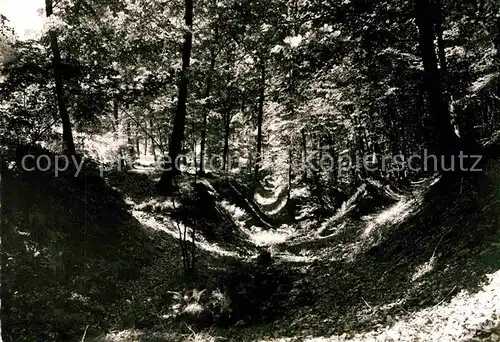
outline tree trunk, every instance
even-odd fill
[[[119,132],[119,116],[118,101],[116,97],[117,96],[113,97],[113,111],[114,127],[115,135],[117,136]]]
[[[223,159],[223,169],[226,173],[227,172],[229,168],[228,162],[229,148],[230,127],[231,116],[230,109],[228,109],[228,111],[225,116],[225,120],[224,125],[225,123],[224,136],[224,140]]]
[[[232,109],[232,95],[231,91],[232,91],[230,83],[230,79],[231,75],[228,69],[227,90],[227,105],[224,116],[224,138],[223,161],[223,169],[226,173],[229,167],[228,162],[229,148],[230,126],[232,117],[231,113]]]
[[[430,112],[433,122],[433,130],[432,145],[435,153],[442,155],[446,155],[450,154],[452,150],[458,146],[458,138],[455,134],[451,121],[450,113],[443,94],[443,87],[441,78],[438,67],[438,62],[435,51],[434,40],[434,31],[431,13],[432,9],[429,0],[416,0],[416,20],[419,32],[419,45],[424,68],[424,86],[428,96],[430,108]]]
[[[259,174],[262,162],[262,131],[264,108],[265,96],[266,70],[265,61],[262,56],[260,62],[261,74],[261,78],[259,99],[258,112],[257,135],[257,152],[255,168],[255,179],[257,182],[259,178]]]
[[[188,94],[189,74],[192,43],[193,9],[193,0],[185,0],[185,21],[186,29],[184,35],[184,42],[182,48],[182,67],[180,84],[179,88],[177,108],[175,113],[169,148],[170,170],[167,169],[163,174],[160,183],[160,187],[164,189],[171,189],[173,177],[180,173],[180,166],[176,161],[181,152],[182,142],[184,139],[186,120],[186,111]]]
[[[196,150],[197,142],[195,138],[193,138],[192,145],[192,149],[194,156],[193,161],[194,159],[194,164],[195,178],[196,180],[196,171],[198,166],[197,165],[197,155]]]
[[[155,163],[157,161],[156,150],[156,146],[154,136],[155,132],[154,127],[153,120],[154,119],[150,118],[149,123],[150,123],[151,141],[151,151],[153,155]]]
[[[448,74],[446,58],[445,47],[443,36],[443,20],[444,20],[442,7],[441,0],[435,0],[435,27],[437,39],[439,59],[441,72],[441,75],[443,79],[443,85],[446,89],[446,81]]]
[[[76,151],[73,136],[71,124],[64,96],[63,78],[61,68],[61,57],[58,42],[57,33],[52,30],[49,33],[51,49],[53,57],[53,70],[58,110],[61,118],[63,129],[63,138],[66,148],[66,152],[70,155],[76,155]],[[52,0],[45,0],[46,17],[50,17],[53,13],[53,4]]]
[[[301,139],[303,154],[303,162],[304,178],[307,178],[307,166],[307,160],[308,156],[307,151],[307,140],[306,133],[304,128],[302,128],[301,131]]]
[[[134,146],[134,144],[132,140],[131,131],[130,119],[127,119],[126,127],[127,143],[127,150],[130,159],[133,159],[135,155]]]
[[[113,99],[113,117],[114,121],[113,125],[114,127],[114,139],[115,141],[119,139],[119,111],[118,100],[116,96],[114,96]],[[123,154],[123,149],[124,148],[120,147],[119,152],[119,159],[118,164],[119,170],[124,170],[125,166],[125,162]]]
[[[139,129],[138,125],[136,123],[136,128],[135,141],[137,153],[137,158],[140,158],[141,153],[140,152],[140,141],[138,133]]]
[[[204,174],[205,170],[205,152],[206,146],[207,124],[207,118],[212,106],[211,105],[211,101],[208,99],[210,95],[211,91],[211,87],[213,75],[215,67],[216,59],[216,55],[215,50],[218,39],[218,26],[216,26],[215,31],[215,38],[210,51],[210,65],[209,72],[207,78],[206,88],[205,95],[208,101],[206,110],[203,113],[203,120],[201,136],[200,151],[200,174]]]

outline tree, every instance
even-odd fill
[[[419,45],[424,69],[423,82],[428,96],[430,113],[433,120],[433,125],[432,129],[433,133],[433,150],[440,155],[446,155],[451,153],[458,145],[458,138],[455,134],[450,115],[449,109],[444,96],[442,78],[438,66],[438,60],[436,55],[434,42],[435,38],[434,23],[429,13],[434,13],[429,0],[416,0],[415,4],[416,16],[416,21],[419,33]]]
[[[218,32],[218,25],[216,24],[214,35],[214,39],[211,45],[210,50],[210,64],[207,77],[206,84],[205,98],[207,99],[207,104],[206,109],[203,113],[203,119],[201,136],[200,157],[200,174],[205,174],[205,160],[206,146],[207,124],[208,115],[212,107],[211,104],[212,102],[210,98],[211,95],[212,85],[216,62],[216,48],[217,46],[219,33]]]
[[[72,127],[67,107],[64,90],[61,61],[61,56],[58,43],[58,39],[56,31],[53,28],[49,33],[50,45],[53,57],[53,74],[55,85],[56,98],[60,117],[62,122],[63,130],[63,138],[66,148],[66,152],[70,155],[76,155],[76,151],[73,138]],[[45,0],[46,17],[49,18],[53,15],[53,0]]]
[[[255,169],[255,180],[258,181],[259,179],[259,172],[261,167],[262,161],[262,130],[264,111],[265,96],[266,84],[266,62],[265,57],[261,57],[259,60],[260,77],[259,94],[257,118],[257,151]]]
[[[189,75],[190,62],[192,45],[193,11],[193,0],[185,0],[185,24],[184,41],[182,47],[182,69],[180,77],[180,81],[176,112],[174,117],[173,128],[171,135],[169,149],[170,169],[164,172],[160,181],[160,187],[164,189],[169,189],[172,184],[173,177],[181,172],[178,157],[180,156],[186,123],[186,111],[188,95]]]

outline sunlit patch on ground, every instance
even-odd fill
[[[302,251],[297,255],[286,252],[273,255],[277,258],[285,262],[296,263],[311,263],[319,258],[316,258],[318,257],[312,255],[309,251]]]
[[[270,230],[263,229],[259,227],[253,226],[248,229],[243,230],[249,237],[249,238],[255,245],[260,246],[270,246],[284,243],[296,235],[296,231],[293,227],[286,225],[282,225],[281,227],[276,229]]]
[[[271,205],[272,204],[277,202],[279,198],[280,193],[286,188],[286,184],[278,184],[273,190],[272,188],[273,195],[269,197],[265,197],[261,195],[258,193],[255,194],[254,198],[257,203],[261,206]]]
[[[433,255],[428,261],[421,265],[416,269],[416,271],[412,277],[412,281],[415,281],[433,270],[436,264],[437,260],[437,258]]]
[[[192,228],[186,227],[182,224],[163,217],[163,222],[159,222],[154,216],[145,212],[138,210],[133,210],[132,214],[141,224],[154,230],[162,231],[177,239],[179,238],[179,234],[184,235],[184,230],[186,230],[186,236],[190,239]],[[216,244],[207,242],[200,234],[196,234],[196,246],[201,249],[215,254],[221,256],[238,257],[239,254],[235,252],[226,250]]]
[[[362,238],[368,238],[379,227],[389,224],[395,224],[403,222],[411,213],[414,206],[417,203],[416,200],[410,199],[403,199],[386,209],[379,213],[375,215],[371,215],[363,217],[363,220],[367,221],[368,223],[362,234]]]
[[[414,191],[412,196],[404,196],[394,193],[394,198],[398,198],[398,202],[382,211],[377,214],[364,216],[363,220],[368,222],[362,234],[361,238],[366,240],[371,237],[376,232],[378,228],[388,225],[398,224],[406,220],[423,201],[424,199],[425,190],[430,188],[439,181],[439,177],[434,177],[424,182],[416,189]]]
[[[247,215],[245,211],[237,206],[232,204],[227,201],[224,200],[217,203],[230,214],[234,221],[240,226],[244,226],[244,219],[245,219]]]
[[[192,332],[189,334],[182,335],[168,332],[159,332],[149,333],[134,329],[130,329],[122,331],[108,333],[106,336],[98,338],[95,342],[145,342],[152,341],[160,342],[158,341],[181,342],[211,342],[222,341],[223,339],[215,337],[206,332]]]
[[[355,207],[356,200],[365,192],[366,186],[362,184],[357,190],[347,201],[345,201],[335,214],[334,216],[330,218],[323,222],[318,230],[317,229],[316,236],[321,235],[324,231],[328,229],[336,222],[343,217]]]
[[[448,303],[444,303],[413,313],[406,317],[395,319],[394,323],[366,333],[334,335],[327,337],[311,337],[299,339],[286,338],[258,340],[264,342],[281,342],[294,341],[317,342],[366,341],[398,341],[441,342],[471,341],[479,331],[488,331],[500,325],[500,270],[489,276],[489,283],[483,287],[481,291],[473,294],[463,290]],[[372,310],[384,310],[380,308],[372,308]],[[489,340],[495,340],[496,335]],[[400,303],[393,303],[393,305],[400,305]]]

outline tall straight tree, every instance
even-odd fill
[[[203,113],[203,120],[201,136],[200,157],[200,174],[204,174],[205,170],[205,161],[206,143],[207,129],[208,119],[208,115],[212,107],[212,101],[210,100],[212,81],[215,67],[216,59],[216,48],[218,40],[218,26],[216,25],[214,32],[214,39],[211,46],[210,51],[210,64],[207,77],[205,95],[207,99],[207,107]]]
[[[434,42],[435,34],[433,17],[430,13],[434,13],[431,5],[430,0],[415,0],[416,20],[419,33],[419,45],[424,68],[424,87],[427,93],[429,102],[431,116],[433,121],[432,134],[434,152],[443,155],[448,154],[458,146],[458,138],[455,133],[453,128],[450,114],[443,92],[443,85],[438,65],[438,61]]]
[[[264,57],[260,57],[260,73],[259,98],[258,108],[257,137],[257,152],[255,170],[255,178],[257,182],[258,179],[262,162],[262,130],[264,110],[265,95],[266,77],[266,62]]]
[[[180,78],[180,83],[178,97],[177,108],[175,113],[169,148],[169,168],[163,174],[160,181],[160,187],[164,189],[169,189],[172,184],[173,177],[180,173],[179,164],[177,160],[181,153],[182,145],[184,138],[186,119],[186,112],[188,92],[189,78],[188,74],[189,72],[192,46],[193,8],[193,0],[185,0],[185,22],[186,28],[184,34],[184,40],[182,48],[182,68]]]
[[[66,150],[69,155],[76,155],[71,123],[68,112],[66,102],[65,102],[63,81],[61,65],[61,57],[58,43],[58,39],[56,31],[50,29],[49,36],[51,49],[53,60],[53,72],[55,84],[56,96],[59,114],[62,122],[63,130],[63,139],[65,144]],[[46,12],[46,16],[49,17],[53,14],[53,0],[45,0]]]

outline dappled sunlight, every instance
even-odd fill
[[[143,225],[157,231],[162,231],[170,235],[174,238],[178,239],[180,234],[184,235],[184,230],[186,230],[186,236],[190,238],[192,229],[181,223],[177,223],[170,219],[163,217],[163,222],[160,222],[150,214],[139,210],[133,210],[132,215]],[[238,257],[238,253],[226,250],[216,244],[207,242],[202,235],[198,234],[196,236],[196,246],[201,249],[214,254],[221,256]],[[180,228],[182,232],[178,232]]]
[[[169,199],[171,200],[163,200],[161,201],[157,199],[153,198],[152,197],[149,201],[140,203],[141,204],[137,204],[133,207],[137,210],[142,211],[155,211],[172,210],[180,208],[182,205],[181,203],[175,200]],[[134,203],[133,201],[130,203]]]
[[[188,334],[183,334],[168,332],[164,332],[160,331],[156,332],[147,332],[136,329],[129,329],[121,331],[111,332],[102,337],[97,338],[94,342],[125,342],[162,341],[204,342],[215,342],[223,340],[207,332],[194,332],[188,325],[188,327],[192,332]]]
[[[414,206],[417,202],[412,199],[404,199],[375,215],[371,215],[363,217],[363,220],[368,222],[368,223],[362,234],[362,238],[366,239],[379,227],[390,224],[395,224],[403,222],[411,213]]]
[[[0,329],[0,341],[183,342],[247,341],[306,342],[363,341],[427,341],[500,342],[500,91],[500,1],[445,1],[292,1],[0,0],[0,215],[1,226],[2,310],[8,314]],[[40,5],[36,14],[46,24],[40,32],[19,37],[19,18],[33,19],[35,1]]]
[[[283,196],[283,197],[274,210],[266,211],[266,214],[271,215],[276,215],[280,213],[286,206],[288,202],[288,200],[286,196]]]
[[[253,196],[255,200],[259,205],[264,206],[270,205],[277,202],[282,191],[286,188],[287,184],[281,184],[276,187],[276,188],[272,189],[273,193],[271,197],[265,197],[257,193]]]
[[[322,234],[326,230],[330,228],[332,224],[333,224],[343,217],[355,207],[356,200],[366,191],[366,185],[362,184],[357,190],[348,200],[344,202],[335,214],[335,215],[330,218],[321,224],[320,228],[316,232],[317,236]]]
[[[425,193],[434,185],[438,182],[440,178],[439,176],[435,176],[421,182],[416,189],[412,191],[412,196],[404,196],[395,194],[399,200],[394,204],[374,215],[368,215],[362,218],[364,221],[368,222],[362,233],[361,238],[365,240],[372,238],[374,233],[380,228],[387,225],[395,225],[404,222],[423,202]]]
[[[437,258],[433,255],[428,261],[418,267],[412,277],[412,281],[415,281],[432,271],[436,265],[437,261]]]
[[[288,185],[286,181],[281,177],[269,177],[272,179],[268,182],[271,184],[271,188],[267,189],[267,191],[271,191],[272,193],[270,197],[263,196],[258,192],[254,195],[254,199],[257,204],[269,215],[275,215],[281,212],[287,203],[287,196],[284,196],[284,192],[287,191]],[[276,206],[273,210],[265,210],[265,207]]]
[[[285,262],[296,263],[311,263],[318,259],[318,257],[313,255],[310,251],[308,251],[302,250],[298,255],[292,254],[288,252],[274,254],[276,255],[273,256]]]
[[[245,232],[253,243],[258,246],[270,246],[284,243],[296,235],[296,231],[293,227],[286,225],[282,225],[279,229],[267,230],[259,227],[253,226],[245,230]]]
[[[139,342],[144,334],[142,331],[134,329],[127,329],[129,330],[125,330],[116,332],[111,332],[107,334],[104,338],[98,340],[98,341],[107,342]]]
[[[491,329],[500,325],[500,280],[500,270],[488,276],[489,280],[488,284],[482,287],[481,291],[472,294],[464,290],[459,293],[449,302],[430,307],[400,318],[395,317],[395,322],[391,324],[366,333],[334,335],[327,337],[313,337],[303,338],[304,342],[330,342],[353,341],[400,341],[441,342],[470,341],[479,332]],[[369,310],[385,311],[393,306],[402,305],[401,300],[385,307],[373,308]],[[264,342],[279,342],[294,341],[294,339],[286,338],[258,340]]]
[[[227,201],[223,200],[218,202],[219,205],[230,214],[233,219],[238,226],[243,227],[245,224],[244,219],[246,218],[247,214],[244,210],[235,205],[234,205]]]

